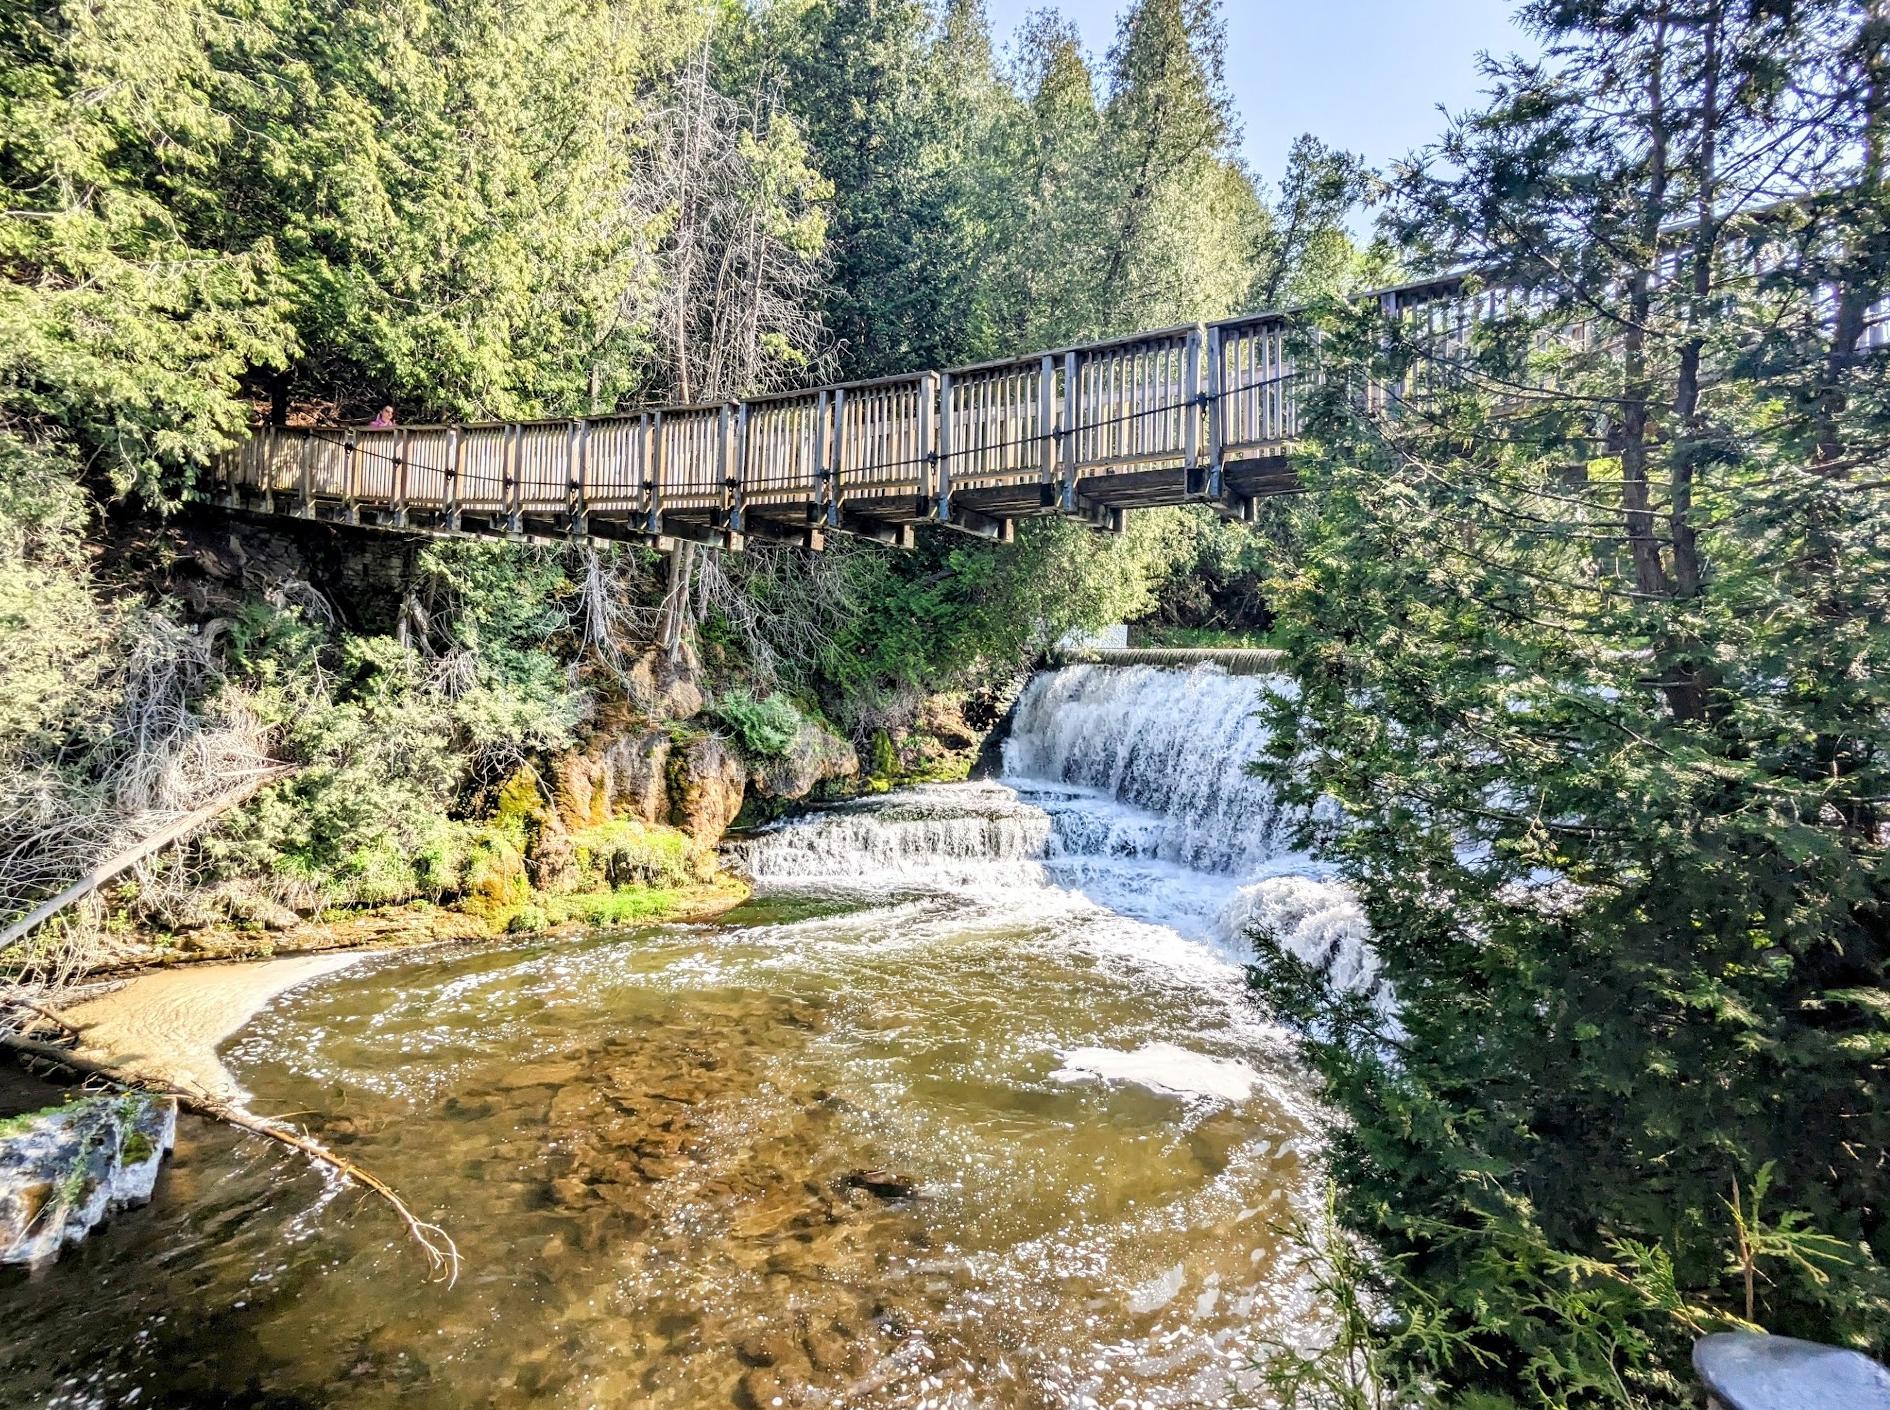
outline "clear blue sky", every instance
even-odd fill
[[[1221,0],[1227,31],[1227,77],[1241,115],[1244,152],[1257,175],[1276,183],[1293,137],[1309,131],[1380,166],[1433,139],[1442,128],[1439,103],[1454,113],[1475,105],[1482,85],[1475,60],[1479,51],[1536,53],[1538,46],[1512,24],[1509,0]],[[1053,6],[1078,23],[1093,58],[1100,60],[1113,41],[1117,15],[1127,0],[1063,0]],[[1024,14],[1046,7],[1046,0],[987,0],[995,38],[1001,51]]]

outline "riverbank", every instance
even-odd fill
[[[228,962],[144,973],[66,1009],[66,1017],[82,1032],[80,1054],[139,1071],[188,1091],[200,1092],[226,1102],[241,1103],[247,1097],[217,1056],[217,1048],[270,1002],[292,988],[366,960],[369,951],[356,950],[245,962]]]
[[[222,924],[184,932],[135,931],[121,940],[106,961],[87,972],[87,982],[123,978],[153,969],[342,951],[488,940],[504,932],[484,916],[460,907],[409,901],[399,905],[356,911],[324,920],[309,920],[278,929]],[[544,933],[572,934],[603,925],[708,920],[741,903],[751,893],[746,883],[722,873],[712,882],[677,888],[636,887],[543,899]]]
[[[448,907],[412,903],[274,931],[219,926],[183,935],[134,933],[115,950],[111,963],[92,971],[63,1006],[63,1015],[83,1032],[79,1053],[233,1104],[246,1098],[217,1055],[217,1048],[274,999],[300,984],[341,970],[376,953],[440,945],[477,945],[503,936],[479,915]],[[711,920],[749,898],[749,886],[724,874],[712,882],[687,888],[628,888],[592,895],[552,898],[550,915],[539,933],[554,937],[631,924],[684,923]]]

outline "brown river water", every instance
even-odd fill
[[[762,883],[757,900],[713,923],[374,957],[283,995],[222,1050],[258,1111],[299,1114],[312,1132],[385,1178],[456,1239],[465,1264],[456,1286],[434,1284],[384,1208],[269,1146],[187,1120],[153,1206],[125,1214],[41,1275],[0,1279],[0,1404],[45,1406],[418,1407],[1091,1407],[1108,1410],[1245,1403],[1252,1359],[1270,1338],[1302,1339],[1319,1318],[1280,1226],[1316,1204],[1317,1117],[1283,1038],[1248,993],[1238,947],[1213,928],[1241,879],[1165,858],[1159,816],[1107,792],[963,785],[898,795],[773,834],[749,859]]]

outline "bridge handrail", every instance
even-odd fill
[[[591,510],[629,517],[639,533],[661,534],[667,513],[687,515],[734,541],[755,507],[817,526],[855,527],[862,516],[908,523],[927,517],[984,533],[999,522],[954,506],[956,493],[978,491],[972,503],[1003,503],[1005,514],[1061,510],[1114,526],[1120,515],[1099,517],[1090,487],[1109,478],[1128,503],[1198,499],[1227,506],[1229,465],[1284,462],[1300,436],[1299,376],[1290,334],[1305,308],[1287,307],[1151,330],[965,365],[581,417],[372,427],[264,427],[216,464],[228,498],[243,492],[288,496],[311,514],[316,503],[341,504],[357,522],[363,506],[404,525],[410,509],[436,510],[449,530],[470,510],[505,532],[588,531]],[[1410,323],[1429,341],[1428,358],[1395,386],[1365,385],[1365,404],[1378,410],[1445,385],[1474,325],[1530,298],[1502,288],[1477,288],[1470,273],[1450,272],[1355,295],[1353,300]],[[1136,484],[1162,476],[1164,499],[1136,498]],[[1876,316],[1860,341],[1883,343],[1890,318]],[[1265,472],[1261,494],[1288,472]]]

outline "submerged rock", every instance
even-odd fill
[[[136,1092],[92,1097],[9,1120],[0,1131],[0,1263],[41,1265],[54,1259],[64,1245],[78,1242],[114,1211],[150,1200],[162,1159],[174,1144],[177,1110],[175,1099]]]
[[[883,1200],[900,1200],[913,1198],[917,1192],[916,1184],[910,1180],[880,1169],[862,1169],[850,1172],[843,1181],[847,1187],[863,1190]]]

